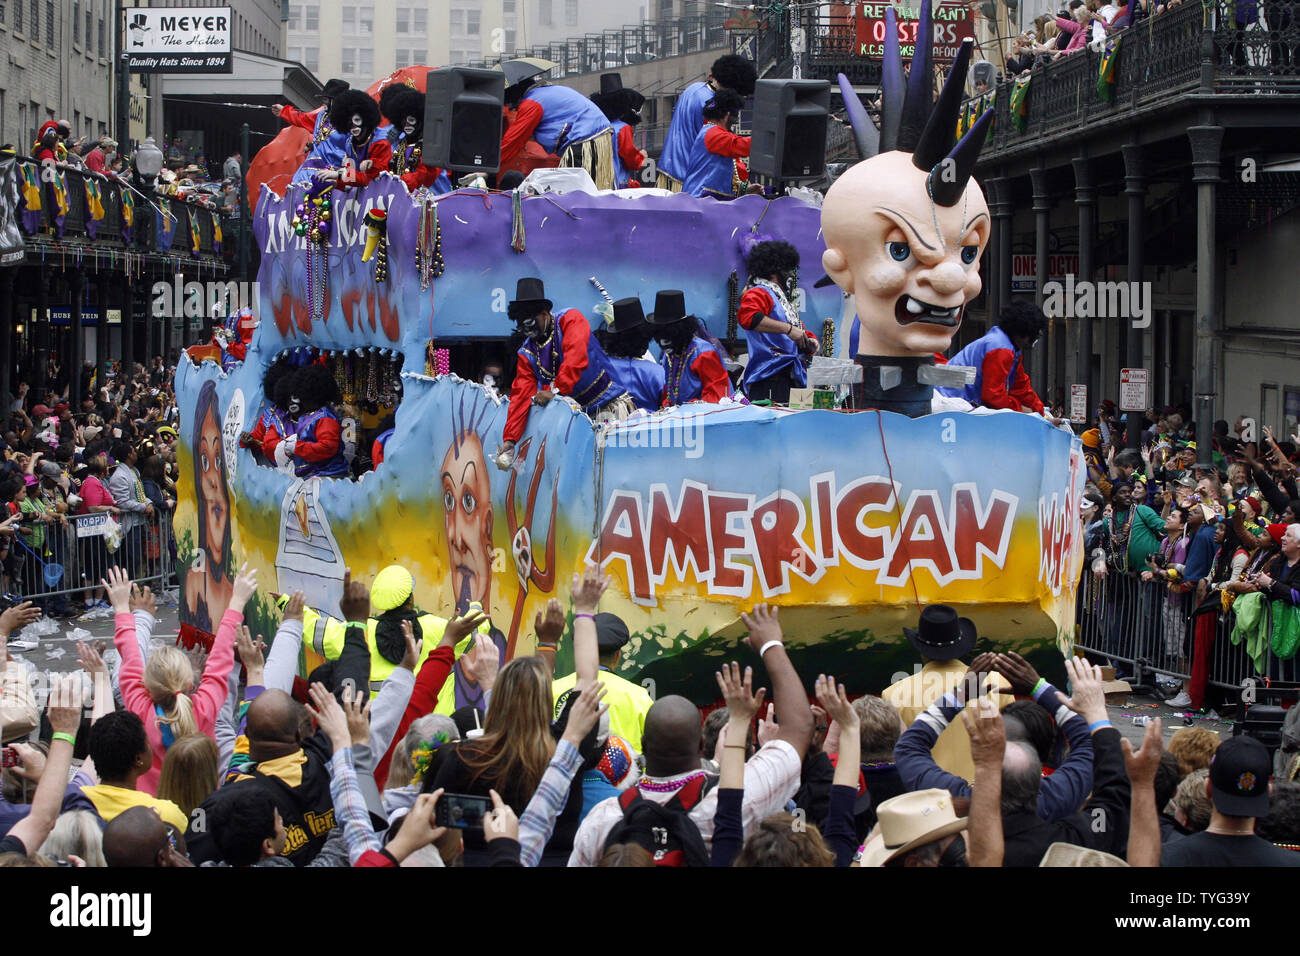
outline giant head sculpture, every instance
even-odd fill
[[[823,204],[824,267],[829,277],[853,299],[861,323],[857,353],[866,356],[919,358],[947,350],[963,318],[965,306],[980,292],[979,260],[992,228],[983,192],[971,176],[993,112],[988,110],[958,143],[956,134],[964,83],[971,54],[971,40],[964,42],[937,100],[933,94],[930,2],[922,0],[917,44],[908,79],[904,81],[894,10],[888,8],[880,127],[878,131],[843,75],[839,77],[861,161],[846,171],[830,188]]]

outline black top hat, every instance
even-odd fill
[[[129,24],[130,29],[148,30],[152,29],[147,25],[147,17],[143,14],[134,14]]]
[[[624,332],[638,328],[646,324],[646,319],[641,302],[639,298],[631,297],[618,300],[613,303],[613,320],[611,328],[613,332]]]
[[[598,648],[602,651],[610,651],[619,649],[629,642],[630,636],[628,629],[624,621],[612,613],[603,612],[595,615],[594,620],[597,631],[597,640]]]
[[[317,96],[318,99],[331,99],[336,97],[350,88],[348,83],[342,79],[332,78],[326,83],[321,91]]]
[[[553,304],[545,295],[544,283],[540,278],[532,277],[522,277],[517,282],[516,296],[510,304],[519,307],[535,305],[539,311],[552,309]]]
[[[904,634],[915,649],[926,659],[939,661],[956,659],[970,651],[976,643],[977,633],[974,623],[970,619],[959,617],[952,607],[945,605],[931,605],[922,610],[917,629],[903,628]]]
[[[656,293],[655,310],[646,318],[649,324],[655,326],[663,326],[670,325],[683,320],[687,317],[683,292],[678,290],[667,290]]]
[[[601,85],[600,90],[600,95],[607,95],[624,89],[619,72],[607,73],[600,76]]]

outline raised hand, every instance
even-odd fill
[[[500,653],[495,643],[488,635],[476,634],[471,647],[461,659],[462,673],[476,683],[485,691],[493,688],[500,665]]]
[[[332,694],[321,683],[313,683],[309,689],[309,696],[312,703],[305,706],[328,736],[335,752],[348,748],[351,744],[351,735],[347,718],[342,708]]]
[[[766,688],[760,688],[755,694],[752,690],[753,672],[751,667],[744,667],[743,677],[738,663],[730,662],[723,665],[716,678],[727,708],[729,719],[748,724],[761,707],[766,695]]]
[[[412,621],[402,620],[401,624],[406,650],[399,667],[414,672],[418,664],[423,643],[415,638]]]
[[[968,732],[973,763],[978,766],[982,765],[1001,767],[1006,744],[1005,728],[994,693],[977,699],[975,707],[964,709],[960,714]]]
[[[1007,679],[1014,694],[1028,697],[1041,678],[1034,668],[1025,659],[1015,652],[997,653],[992,668]]]
[[[233,587],[230,607],[241,611],[256,590],[257,584],[257,574],[256,569],[250,568],[248,564],[244,562],[235,578]]]
[[[781,731],[774,714],[774,705],[769,703],[765,716],[759,721],[757,729],[757,739],[760,747],[764,745],[771,740],[775,739]]]
[[[83,693],[82,679],[77,673],[53,677],[47,707],[47,717],[53,733],[61,733],[75,736],[80,725],[82,713]]]
[[[368,619],[370,610],[370,595],[369,588],[363,583],[352,579],[350,567],[345,572],[343,595],[340,601],[340,607],[346,622],[364,622]]]
[[[156,618],[156,599],[152,591],[149,587],[140,588],[133,584],[131,594],[131,609],[133,613],[140,610],[145,611]]]
[[[81,667],[89,674],[93,676],[107,673],[107,667],[100,654],[95,648],[85,642],[77,642],[76,649]]]
[[[1126,739],[1122,740],[1122,745],[1126,767],[1132,787],[1146,786],[1153,787],[1162,752],[1162,721],[1157,716],[1146,727],[1141,748],[1135,752],[1130,742]]]
[[[283,612],[283,620],[297,620],[302,621],[305,601],[304,595],[302,591],[294,591],[290,596]]]
[[[958,697],[963,701],[970,700],[980,696],[984,693],[985,686],[990,674],[995,668],[996,654],[986,652],[977,656],[968,667],[965,675],[957,690]]]
[[[132,583],[124,569],[120,567],[108,568],[107,577],[99,582],[106,591],[115,613],[130,613],[131,609]]]
[[[538,643],[558,644],[563,634],[565,622],[565,617],[563,608],[557,599],[551,598],[545,608],[535,615],[534,627]]]
[[[463,615],[453,618],[447,622],[445,636],[449,637],[450,643],[457,644],[465,637],[476,630],[489,619],[483,611],[470,609]]]
[[[357,746],[368,745],[371,736],[370,719],[371,700],[368,694],[349,686],[343,690],[343,709],[352,745]]]
[[[563,738],[578,748],[602,717],[609,709],[609,705],[602,702],[607,690],[603,683],[589,684],[580,691],[569,710]]]
[[[742,639],[744,643],[756,652],[760,652],[764,646],[773,641],[783,644],[783,635],[778,618],[778,609],[774,606],[759,603],[747,614],[742,612],[741,619],[748,629],[748,634]]]
[[[24,601],[5,610],[0,616],[0,644],[2,639],[18,631],[41,617],[41,609],[29,601]]]
[[[837,685],[834,678],[823,675],[819,675],[815,683],[815,694],[821,707],[829,718],[842,728],[857,728],[859,724],[859,717],[849,701],[844,684]]]
[[[236,638],[236,649],[242,664],[248,673],[250,686],[254,684],[253,675],[260,675],[264,672],[265,661],[260,638],[255,641],[247,625],[241,625],[238,630]]]
[[[1065,664],[1070,680],[1072,696],[1068,697],[1062,692],[1057,692],[1060,702],[1086,719],[1090,724],[1107,719],[1100,667],[1090,664],[1083,658],[1071,657],[1066,659]]]
[[[447,829],[434,824],[436,804],[444,791],[440,788],[431,793],[419,795],[397,834],[388,845],[388,852],[399,862],[417,850],[429,845],[444,835]]]
[[[483,834],[486,842],[504,838],[518,841],[519,822],[516,815],[511,807],[503,801],[499,794],[494,789],[489,791],[495,809],[485,816],[483,823]]]
[[[602,574],[596,566],[588,566],[582,574],[575,572],[572,577],[571,586],[571,594],[575,613],[596,613],[601,597],[611,582],[610,578]]]

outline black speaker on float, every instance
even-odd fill
[[[826,140],[830,101],[830,84],[828,80],[764,79],[757,82],[754,96],[752,141],[750,163],[752,175],[760,181],[772,184],[807,182],[821,178],[825,169]]]
[[[505,77],[501,71],[450,67],[430,71],[427,75],[426,100],[422,158],[423,164],[457,172],[496,172],[500,164],[500,144],[502,133]]]

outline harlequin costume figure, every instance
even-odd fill
[[[525,431],[532,405],[545,406],[558,394],[570,397],[596,422],[624,418],[632,409],[632,399],[618,382],[616,374],[584,315],[576,309],[562,310],[558,316],[552,314],[553,304],[546,296],[542,279],[528,277],[518,280],[516,298],[507,304],[508,315],[525,338],[518,351],[518,359],[503,436],[504,442],[496,456],[497,466],[507,470],[514,461],[516,443]]]
[[[263,390],[266,401],[266,405],[253,429],[240,435],[239,445],[254,451],[255,455],[264,451],[264,443],[272,430],[279,437],[293,432],[293,428],[289,423],[289,415],[286,407],[279,405],[277,399],[286,400],[287,392],[281,392],[280,388],[281,382],[294,372],[293,368],[281,359],[273,364],[264,377]],[[269,460],[273,460],[274,447],[271,455],[266,456]]]
[[[271,394],[274,406],[280,414],[267,417],[265,430],[262,439],[262,452],[267,461],[286,471],[292,470],[292,458],[280,448],[284,441],[295,434],[300,411],[300,402],[296,390],[296,380],[299,367],[282,359],[286,370],[275,382]]]
[[[744,192],[749,170],[741,160],[750,154],[751,138],[733,133],[730,128],[738,118],[744,102],[735,91],[724,89],[716,92],[703,109],[705,124],[698,132],[691,151],[681,192],[698,197],[708,196],[718,199],[730,199]]]
[[[648,155],[635,144],[634,127],[641,122],[640,110],[646,98],[636,90],[624,88],[619,73],[601,75],[601,91],[591,97],[610,122],[614,135],[614,166],[615,188],[635,188],[641,185],[640,180],[631,174],[642,169]]]
[[[686,312],[683,291],[668,290],[657,293],[654,312],[646,318],[662,351],[661,363],[665,376],[664,390],[661,399],[661,407],[670,407],[696,401],[716,403],[732,395],[731,383],[722,356],[717,347],[701,334],[702,329],[699,320]]]
[[[422,160],[423,144],[422,140],[426,97],[416,89],[402,85],[390,85],[381,93],[380,106],[381,113],[391,124],[388,137],[393,152],[388,168],[403,181],[412,192],[420,188],[427,188],[437,194],[451,192],[450,179],[442,169],[424,164]]]
[[[341,421],[330,404],[339,400],[337,386],[329,370],[319,365],[308,365],[297,372],[293,379],[293,399],[290,403],[299,405],[299,415],[294,434],[279,444],[278,453],[293,464],[295,476],[301,478],[346,476],[348,472],[343,446]]]
[[[839,79],[859,153],[863,158],[834,183],[824,199],[821,221],[826,250],[821,261],[830,279],[852,298],[860,322],[856,360],[864,369],[864,379],[854,390],[855,407],[886,409],[914,416],[929,414],[936,403],[952,401],[934,393],[934,385],[965,385],[964,372],[952,364],[935,366],[935,353],[946,353],[962,320],[966,304],[980,292],[979,260],[990,236],[991,222],[983,193],[972,177],[993,111],[985,112],[960,141],[955,142],[972,42],[964,41],[938,99],[934,98],[931,44],[918,43],[905,84],[893,9],[886,10],[886,48],[883,62],[881,124],[878,131],[845,78]],[[932,37],[930,6],[922,3],[916,36]]]
[[[313,171],[331,168],[339,164],[338,142],[330,139],[335,130],[330,119],[330,109],[334,99],[349,89],[349,85],[341,79],[331,79],[325,85],[318,97],[322,105],[315,110],[306,112],[298,110],[290,105],[281,104],[271,108],[284,123],[307,130],[312,135],[310,152],[294,178],[295,182],[303,181]]]
[[[32,157],[38,163],[47,161],[60,162],[58,129],[56,124],[53,120],[45,122],[39,129],[37,139],[33,146]]]
[[[597,189],[614,189],[613,132],[605,114],[590,100],[571,88],[546,84],[534,76],[508,87],[505,92],[506,104],[516,109],[515,119],[506,130],[501,142],[500,169],[514,166],[528,139],[534,140],[548,152],[560,157],[560,167],[581,167],[589,172]]]
[[[804,329],[796,307],[787,296],[788,283],[797,272],[799,261],[798,251],[787,242],[767,239],[753,244],[746,260],[751,281],[739,300],[737,322],[745,331],[748,343],[748,358],[742,382],[746,396],[752,401],[767,400],[780,404],[788,404],[792,387],[805,388],[807,384],[806,358],[817,352],[818,340]]]
[[[1028,302],[1018,301],[1009,304],[990,331],[961,350],[951,358],[950,364],[974,367],[977,371],[975,381],[963,389],[948,387],[941,389],[943,393],[964,399],[975,406],[1043,413],[1044,404],[1034,391],[1023,363],[1023,353],[1033,345],[1046,329],[1047,320],[1042,311]]]
[[[359,90],[348,90],[335,99],[330,109],[330,122],[337,127],[330,140],[338,146],[339,158],[335,167],[316,174],[317,179],[332,181],[339,187],[366,186],[381,173],[387,170],[392,156],[392,147],[385,133],[378,132],[381,117],[378,106],[370,96]]]
[[[745,97],[753,95],[758,73],[753,62],[735,54],[729,54],[715,60],[707,80],[690,84],[676,101],[670,125],[658,163],[658,186],[674,192],[681,192],[697,136],[704,123],[702,112],[705,105],[721,89],[730,89]]]
[[[651,334],[640,300],[634,297],[619,300],[613,303],[613,320],[609,329],[600,333],[601,342],[618,381],[627,391],[636,407],[648,411],[659,410],[665,382],[663,366],[646,357]]]

